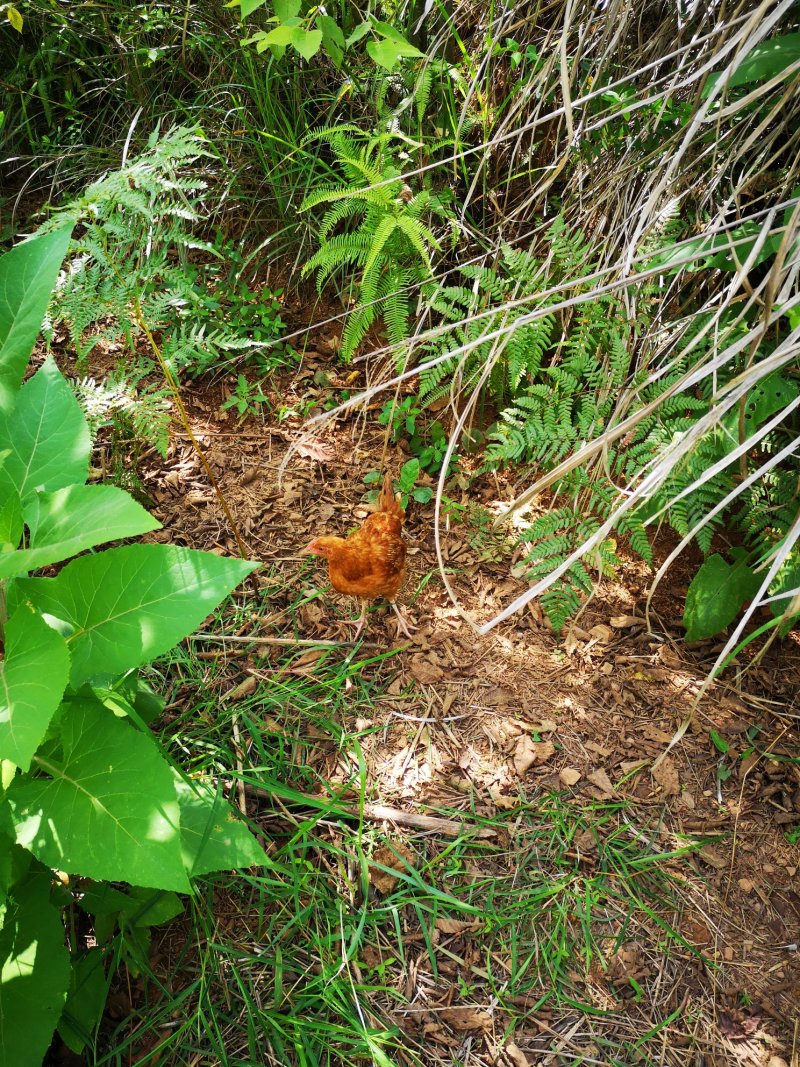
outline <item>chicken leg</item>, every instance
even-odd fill
[[[390,599],[389,602],[397,616],[397,637],[399,638],[401,632],[410,639],[412,638],[412,631],[417,628],[413,627],[410,629],[395,600]]]
[[[361,612],[357,620],[345,620],[344,625],[348,626],[353,625],[357,627],[353,635],[353,641],[357,640],[364,629],[366,621],[367,605],[367,601],[364,599],[361,600]]]

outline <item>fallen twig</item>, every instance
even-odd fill
[[[362,817],[370,821],[390,821],[398,825],[437,832],[450,837],[457,837],[465,833],[474,832],[478,838],[488,838],[496,836],[496,831],[488,827],[479,827],[462,820],[411,812],[380,804],[365,804],[359,807],[344,808],[340,800],[338,809],[331,809],[327,814],[356,820]],[[266,799],[274,799],[275,794],[269,790],[246,783],[245,790],[248,794]],[[307,801],[313,808],[320,808],[319,798],[301,795],[302,799]]]

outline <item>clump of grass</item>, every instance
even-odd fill
[[[509,1033],[532,1013],[578,1010],[588,1019],[598,1014],[597,990],[602,988],[605,1010],[625,1007],[629,996],[647,1008],[673,948],[692,951],[675,927],[681,904],[673,887],[691,843],[662,851],[658,831],[636,825],[635,809],[622,801],[583,803],[554,794],[488,819],[469,812],[442,813],[461,820],[464,831],[454,838],[393,832],[362,817],[375,781],[356,722],[377,718],[374,706],[389,684],[390,653],[366,658],[358,650],[321,648],[312,663],[305,648],[275,654],[252,693],[231,703],[224,697],[241,679],[242,653],[199,659],[197,652],[221,647],[199,638],[179,649],[161,670],[173,683],[171,732],[183,764],[236,796],[241,784],[271,860],[266,868],[202,881],[186,915],[162,934],[156,964],[151,967],[133,1014],[110,1036],[108,1062],[154,1054],[156,1047],[165,1061],[262,1062],[287,1065],[430,1064],[435,1057],[415,1019],[453,1005],[478,1006]],[[660,962],[625,990],[609,969],[621,946],[634,939]],[[606,1061],[624,1063],[629,1053],[646,1062],[649,1042],[676,1020],[666,1012],[629,1040],[605,1040]],[[209,632],[256,631],[245,602],[216,618]],[[248,669],[261,675],[253,646],[246,651]],[[391,875],[390,887],[379,887],[376,872]]]

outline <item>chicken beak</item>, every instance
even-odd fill
[[[300,550],[299,555],[302,556],[309,556],[316,555],[315,547],[315,543],[316,542],[312,541],[304,548]]]

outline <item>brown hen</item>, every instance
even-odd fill
[[[390,475],[386,473],[378,499],[377,510],[366,518],[361,527],[346,538],[335,536],[323,536],[312,540],[302,553],[324,557],[328,560],[329,577],[332,587],[340,592],[359,597],[362,602],[361,614],[356,622],[356,638],[365,626],[367,601],[382,596],[388,600],[398,617],[398,630],[411,637],[407,624],[395,602],[395,598],[405,578],[406,545],[402,537],[402,527],[404,516],[399,494],[395,496]]]

